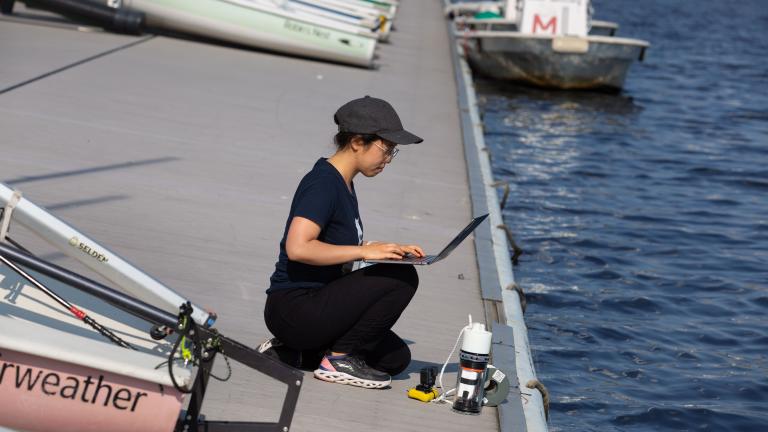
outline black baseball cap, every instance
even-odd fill
[[[339,132],[346,132],[362,134],[374,134],[390,142],[403,145],[408,144],[421,143],[423,139],[405,130],[394,108],[387,102],[381,99],[367,96],[348,102],[338,109],[334,116],[334,121],[339,127]]]

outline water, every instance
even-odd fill
[[[634,65],[623,94],[558,93],[480,82],[479,91],[495,178],[511,181],[512,190],[503,215],[526,252],[515,269],[517,282],[528,292],[527,322],[538,373],[552,394],[551,431],[768,431],[768,37],[768,4],[764,1],[596,0],[596,18],[620,22],[619,35],[647,39],[653,44],[644,63]]]

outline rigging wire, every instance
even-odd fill
[[[98,323],[85,312],[63,298],[50,289],[46,287],[35,278],[13,263],[0,253],[0,260],[7,266],[15,272],[27,280],[40,290],[65,308],[77,318],[117,345],[127,349],[137,350],[131,345],[112,332],[112,331]]]

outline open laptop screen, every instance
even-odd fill
[[[446,257],[481,223],[487,218],[488,214],[486,214],[476,218],[471,221],[469,225],[462,230],[436,257],[435,261],[440,260]]]

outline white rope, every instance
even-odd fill
[[[23,195],[18,191],[14,191],[11,197],[4,208],[0,222],[0,242],[5,242],[10,224],[12,213],[15,208],[21,199]]]

